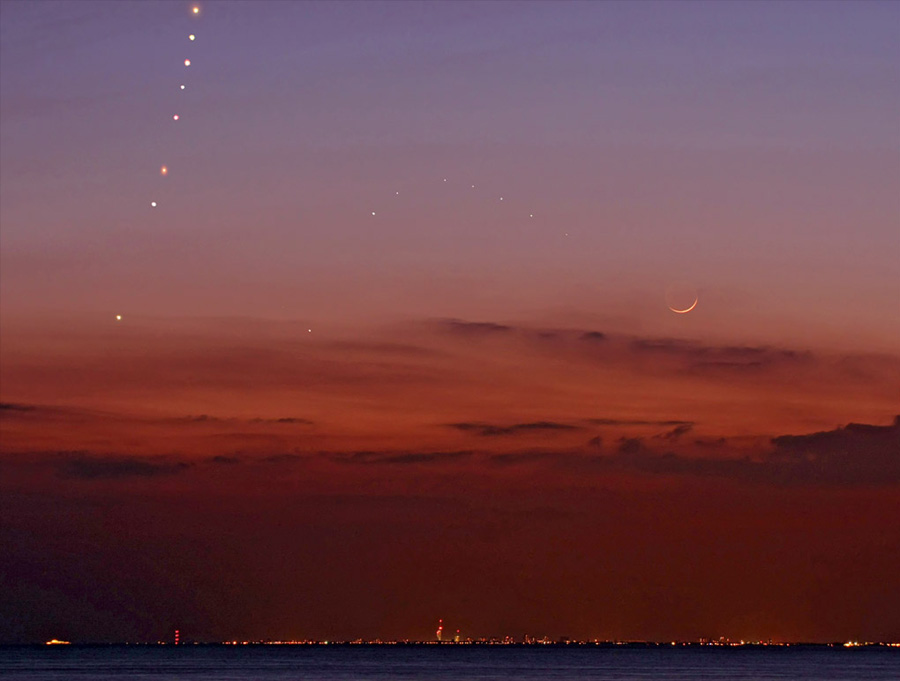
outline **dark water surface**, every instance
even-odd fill
[[[676,680],[731,679],[749,681],[788,679],[799,681],[900,681],[900,650],[883,649],[801,648],[730,649],[716,648],[605,648],[589,646],[541,647],[477,646],[134,646],[87,647],[77,646],[0,647],[0,676],[5,680],[68,679],[109,681],[131,679],[170,681],[178,679],[240,681],[359,681],[363,680],[444,681],[468,680],[487,681],[626,681],[639,679]]]

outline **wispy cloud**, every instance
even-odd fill
[[[474,322],[455,319],[449,319],[438,322],[440,327],[453,334],[482,336],[487,335],[495,335],[499,333],[505,333],[515,331],[514,327],[507,325],[494,322]]]
[[[176,420],[177,421],[188,423],[205,423],[236,424],[281,424],[304,425],[315,425],[315,422],[309,419],[296,417],[284,417],[266,418],[258,417],[246,419],[231,417],[222,417],[205,414],[187,416]]]
[[[537,421],[503,426],[479,422],[463,422],[447,424],[447,427],[485,437],[493,436],[514,435],[528,433],[581,430],[579,426],[570,424],[550,421]]]
[[[368,465],[394,465],[439,464],[453,463],[473,456],[473,451],[421,452],[389,452],[359,451],[355,452],[329,453],[327,456],[333,461],[343,464]]]
[[[540,463],[553,462],[557,463],[564,462],[570,462],[580,457],[577,454],[570,452],[546,451],[542,450],[532,450],[534,451],[514,452],[495,454],[488,456],[488,461],[492,464],[502,466],[510,466],[522,464]]]
[[[182,461],[173,462],[121,456],[87,456],[80,454],[75,454],[72,458],[58,462],[56,467],[60,477],[84,480],[116,479],[129,478],[152,478],[177,474],[190,468],[192,464]]]
[[[655,437],[667,440],[676,440],[693,429],[693,424],[687,423],[685,424],[680,424],[665,433],[661,434]]]
[[[673,420],[654,420],[632,419],[598,418],[585,419],[587,423],[604,426],[692,426],[695,424],[691,421]]]
[[[37,407],[33,405],[20,404],[16,403],[0,402],[0,411],[17,412],[29,412],[36,411]]]
[[[651,354],[682,359],[693,369],[756,369],[780,363],[797,363],[813,361],[814,357],[811,352],[801,352],[790,349],[783,349],[761,346],[706,345],[695,341],[680,339],[659,338],[639,339],[632,340],[629,346],[633,353],[646,355]]]
[[[586,331],[581,334],[580,339],[584,341],[595,342],[602,342],[608,340],[607,334],[601,332],[595,331]]]

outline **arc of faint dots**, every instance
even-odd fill
[[[679,310],[670,306],[669,305],[669,309],[675,313],[680,314],[685,314],[693,310],[696,306],[699,300],[699,296],[695,296],[695,300],[688,308]]]

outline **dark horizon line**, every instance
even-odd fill
[[[468,645],[533,647],[546,646],[577,646],[646,648],[699,647],[734,648],[797,647],[862,648],[873,647],[900,648],[900,642],[887,640],[881,641],[758,641],[721,639],[717,640],[630,640],[570,639],[562,636],[553,641],[548,638],[528,640],[518,640],[493,637],[450,641],[400,639],[394,640],[364,639],[344,640],[317,639],[279,640],[268,639],[219,641],[182,641],[178,643],[171,641],[89,641],[73,642],[57,640],[42,642],[0,642],[1,648],[28,647],[109,647],[132,646],[181,647],[190,646],[304,646],[464,646]]]

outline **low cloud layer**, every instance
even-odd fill
[[[644,438],[624,438],[620,441],[615,456],[594,458],[594,464],[600,468],[614,468],[658,475],[680,475],[729,478],[741,482],[774,484],[779,486],[806,485],[842,486],[875,485],[894,485],[900,483],[900,416],[889,426],[859,424],[850,424],[842,428],[805,435],[783,435],[771,439],[771,448],[740,458],[716,458],[709,456],[687,456],[653,449]],[[670,441],[675,430],[660,438]]]
[[[779,435],[750,448],[730,446],[728,438],[704,442],[704,447],[680,439],[692,427],[685,423],[661,434],[650,436],[621,437],[606,448],[598,435],[580,447],[560,449],[534,447],[499,452],[488,449],[440,450],[430,449],[334,450],[305,453],[277,451],[262,455],[227,452],[203,459],[183,455],[155,456],[132,456],[86,451],[6,455],[3,462],[8,472],[18,467],[47,467],[64,480],[120,480],[169,477],[192,469],[202,477],[206,471],[253,467],[257,474],[265,476],[266,464],[318,463],[318,472],[328,478],[328,470],[349,466],[370,468],[419,467],[424,471],[446,469],[462,475],[521,466],[546,467],[548,476],[624,474],[727,479],[749,485],[846,487],[900,485],[900,416],[890,425],[851,424],[831,430],[799,435]],[[501,427],[484,424],[455,424],[451,427],[491,440],[492,436],[554,431],[562,425],[551,422],[534,422]]]
[[[138,327],[117,327],[120,336],[97,338],[94,330],[27,361],[30,344],[4,354],[0,454],[6,467],[45,452],[83,452],[52,464],[68,480],[164,478],[194,467],[190,479],[207,471],[220,475],[261,463],[313,462],[316,466],[366,467],[379,477],[378,466],[430,470],[475,471],[492,475],[500,468],[546,466],[557,474],[620,474],[713,477],[780,485],[892,485],[898,478],[896,425],[833,425],[853,421],[884,424],[895,409],[900,363],[896,357],[835,355],[788,347],[633,336],[590,327],[552,328],[485,320],[451,319],[404,324],[352,337],[324,338],[288,327],[199,327],[184,336],[152,334]]]
[[[812,480],[836,484],[900,484],[900,416],[896,416],[892,425],[882,426],[852,423],[843,428],[806,435],[784,435],[773,439],[774,451],[767,463],[777,471],[777,477],[786,482],[801,480]]]

